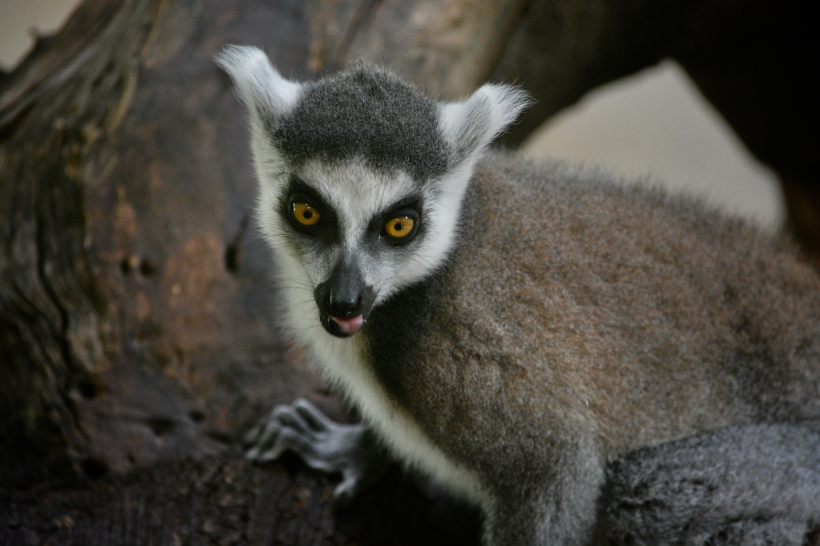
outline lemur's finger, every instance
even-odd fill
[[[312,428],[318,431],[327,431],[333,428],[336,424],[326,417],[321,411],[308,401],[303,399],[299,399],[294,402],[293,407],[309,424]]]
[[[284,452],[289,450],[295,452],[309,467],[326,472],[341,472],[341,469],[334,463],[332,458],[328,458],[321,448],[321,444],[317,444],[315,441],[293,429],[283,428],[278,435],[273,445],[268,449],[260,453],[258,460],[265,462],[279,458]]]
[[[303,444],[300,440],[300,436],[290,429],[282,428],[277,435],[274,441],[268,446],[259,449],[255,460],[262,462],[268,462],[279,458],[287,450],[291,450],[301,455]]]
[[[334,496],[337,504],[343,507],[347,506],[357,495],[360,490],[360,480],[358,475],[351,474],[344,477],[334,490]]]
[[[247,459],[254,460],[260,460],[261,454],[272,447],[275,443],[283,427],[276,419],[270,418],[259,427],[261,429],[253,443],[253,446],[245,453]]]
[[[276,408],[275,413],[275,419],[284,427],[288,427],[296,430],[304,434],[312,435],[314,431],[310,425],[293,406],[282,405]]]

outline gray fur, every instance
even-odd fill
[[[439,176],[447,170],[449,157],[437,127],[437,114],[435,102],[427,98],[386,70],[359,63],[351,70],[305,85],[302,98],[295,109],[287,115],[270,122],[268,128],[274,142],[296,165],[316,156],[330,162],[362,156],[372,166],[385,170],[402,169],[421,181]]]
[[[601,497],[598,530],[600,544],[630,544],[636,546],[686,545],[691,546],[733,544],[748,546],[757,545],[800,546],[807,543],[813,533],[820,534],[820,437],[818,425],[781,425],[731,427],[631,453],[608,467],[608,478]]]
[[[518,155],[491,153],[480,159],[488,142],[509,124],[524,105],[520,92],[503,86],[484,86],[463,103],[438,104],[379,70],[361,66],[314,84],[294,85],[259,63],[259,50],[238,47],[223,64],[235,80],[241,96],[261,97],[278,108],[271,118],[250,107],[253,150],[260,184],[259,219],[279,262],[285,327],[309,350],[330,381],[339,387],[395,456],[423,470],[481,506],[487,517],[485,543],[493,545],[533,544],[579,545],[591,540],[606,463],[634,450],[733,426],[820,419],[820,278],[785,241],[771,237],[740,221],[710,211],[700,203],[650,189],[618,185],[608,175],[555,162],[536,166]],[[295,177],[315,190],[333,221],[302,232],[309,246],[288,235],[287,187]],[[401,247],[385,243],[381,216],[410,198],[423,235]],[[721,507],[748,495],[712,467],[716,488],[726,488]],[[320,288],[341,285],[354,313],[334,316],[333,291]],[[780,502],[788,477],[773,460],[772,502]],[[759,536],[780,531],[749,525],[726,531]],[[321,238],[327,229],[337,229],[336,237]],[[271,90],[252,86],[270,80]],[[746,428],[750,442],[759,430]]]

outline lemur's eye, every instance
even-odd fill
[[[293,216],[298,223],[304,226],[313,226],[318,222],[321,216],[320,215],[316,208],[305,202],[294,202],[292,205],[292,212]]]
[[[409,216],[401,216],[390,219],[385,225],[385,232],[390,236],[397,239],[404,238],[412,232],[415,224],[414,220]]]

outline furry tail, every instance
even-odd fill
[[[820,544],[820,422],[795,425],[754,425],[728,428],[633,452],[609,465],[607,482],[600,499],[596,544],[616,545],[766,545],[799,546]]]

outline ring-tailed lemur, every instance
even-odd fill
[[[694,202],[656,191],[616,185],[607,175],[555,163],[537,166],[516,155],[486,152],[488,144],[514,120],[528,100],[517,88],[486,84],[463,102],[437,103],[384,69],[363,65],[314,82],[298,83],[281,78],[258,48],[228,46],[217,57],[249,111],[252,150],[259,189],[256,214],[276,256],[282,301],[281,321],[396,457],[421,469],[484,509],[486,544],[581,544],[590,539],[606,462],[630,450],[732,425],[807,420],[820,418],[820,277],[787,246],[733,219],[725,219]],[[327,438],[327,424],[303,404],[279,412],[267,435],[279,446],[297,449],[317,466],[345,440]]]

